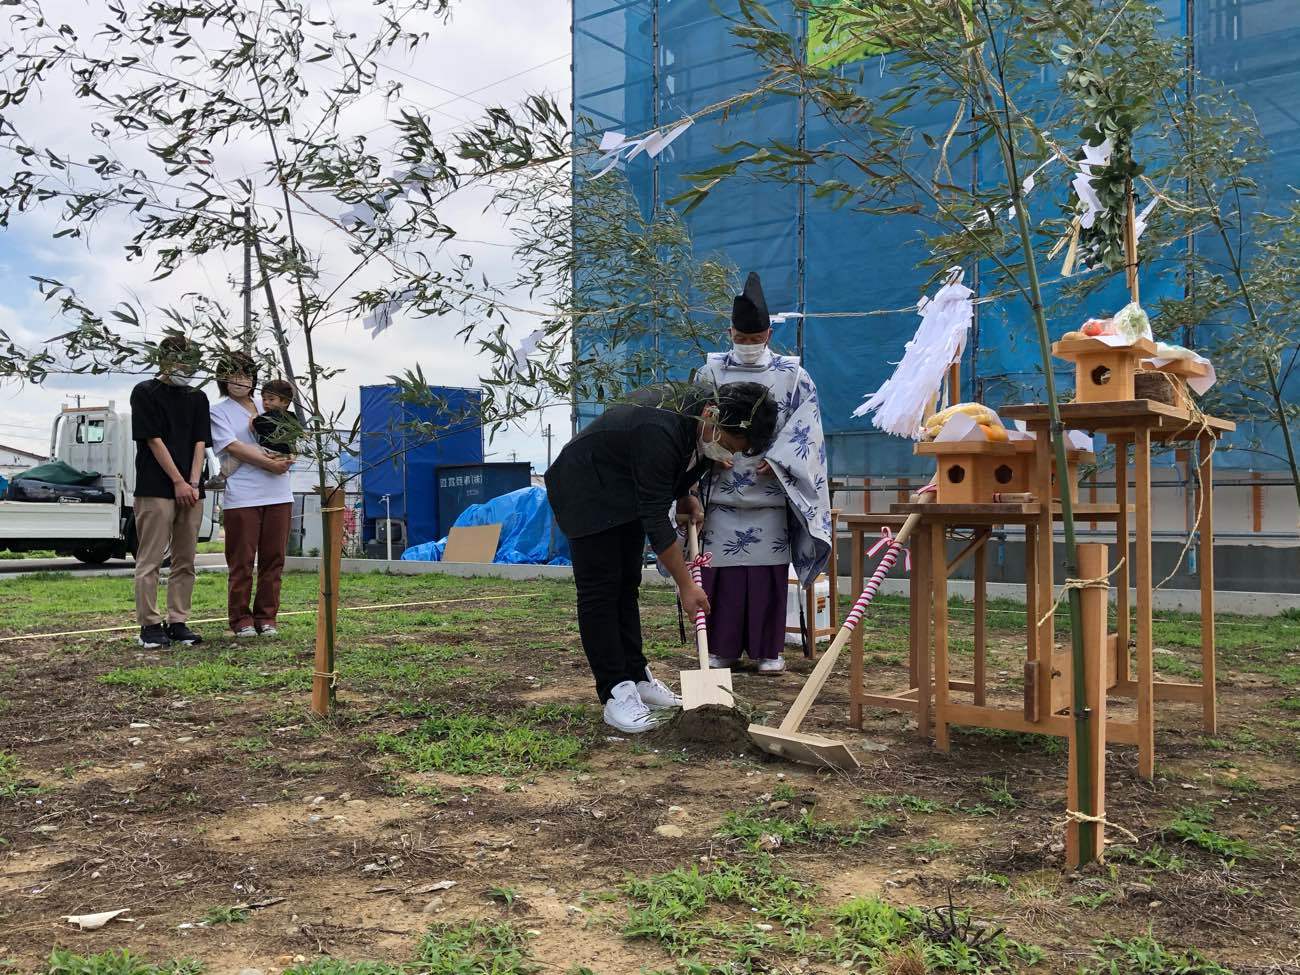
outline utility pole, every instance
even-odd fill
[[[247,204],[243,210],[244,242],[243,250],[244,262],[243,307],[243,321],[242,344],[244,353],[252,355],[254,340],[252,321],[252,247],[251,209]]]
[[[76,403],[75,409],[79,410],[81,409],[83,397],[83,394],[68,394],[68,398],[74,399]]]
[[[296,382],[290,358],[289,348],[269,278],[267,274],[259,240],[256,235],[250,235],[258,266],[258,273],[264,287],[268,310],[281,357],[286,380],[296,388]],[[299,398],[295,395],[293,407],[297,421],[305,427],[306,419]]]
[[[552,457],[552,427],[550,423],[548,423],[545,430],[545,436],[547,443],[547,468],[551,467]]]

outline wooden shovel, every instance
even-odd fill
[[[680,684],[683,710],[690,710],[709,704],[717,704],[729,708],[734,706],[732,686],[732,672],[728,669],[710,669],[706,617],[701,610],[695,617],[695,630],[698,656],[699,670],[680,671]],[[688,523],[688,552],[691,563],[690,568],[695,585],[702,585],[700,568],[698,564],[698,537],[696,524]]]
[[[801,763],[850,770],[858,768],[860,764],[845,744],[822,735],[802,733],[798,730],[833,669],[840,652],[859,623],[881,584],[894,565],[905,542],[920,519],[920,514],[912,514],[906,519],[849,613],[831,645],[823,655],[778,728],[757,724],[748,725],[748,733],[758,746],[769,753]]]

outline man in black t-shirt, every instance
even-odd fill
[[[159,377],[139,383],[131,393],[132,435],[136,443],[134,517],[136,538],[135,561],[135,595],[141,647],[166,647],[173,643],[198,644],[202,638],[187,627],[195,575],[194,567],[198,530],[203,513],[205,450],[211,439],[208,397],[200,390],[191,388],[199,351],[181,335],[164,338],[159,347]],[[167,591],[167,625],[157,608],[157,586],[160,569],[169,551],[171,562]]]

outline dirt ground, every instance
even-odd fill
[[[1159,707],[1156,781],[1139,778],[1133,748],[1115,746],[1108,761],[1108,816],[1137,840],[1112,832],[1108,862],[1074,875],[1061,869],[1066,755],[1059,739],[957,731],[949,755],[920,740],[904,715],[871,710],[863,732],[848,727],[845,667],[839,668],[805,727],[850,743],[864,766],[858,774],[828,773],[769,759],[735,736],[714,741],[667,733],[631,741],[600,723],[565,584],[361,576],[344,579],[345,605],[426,604],[342,614],[337,713],[325,723],[307,713],[313,633],[311,577],[286,582],[282,638],[236,643],[207,623],[208,644],[172,653],[140,650],[125,632],[0,641],[0,954],[14,971],[155,971],[106,967],[109,949],[126,949],[155,965],[193,958],[209,972],[381,972],[516,973],[932,972],[1300,973],[1300,621],[1224,621],[1220,629],[1220,730],[1203,736],[1196,709],[1172,702]],[[125,623],[131,580],[40,576],[0,586],[0,635],[40,634]],[[894,690],[905,681],[905,604],[884,599],[867,625],[869,685]],[[694,656],[681,642],[670,592],[644,595],[647,650],[659,674],[673,681]],[[736,673],[736,690],[749,716],[778,718],[812,667],[794,648],[786,674]],[[997,606],[990,672],[1009,707],[1018,700],[1023,612]],[[1165,675],[1195,674],[1194,619],[1162,620],[1158,660]],[[196,615],[220,616],[223,580],[205,578],[196,592]],[[969,664],[969,607],[953,603],[957,667]],[[125,909],[100,930],[80,931],[65,917]],[[974,920],[971,929],[931,910],[951,904]],[[80,968],[50,958],[56,948],[93,961]]]

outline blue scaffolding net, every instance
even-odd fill
[[[687,219],[697,256],[721,255],[740,270],[761,273],[770,310],[804,313],[778,328],[773,344],[800,355],[819,386],[833,474],[912,475],[922,471],[909,443],[880,433],[851,414],[864,396],[884,383],[919,322],[914,309],[930,278],[921,217],[869,215],[816,198],[799,186],[742,178],[725,179]],[[606,132],[637,134],[660,128],[761,83],[764,67],[730,33],[735,4],[726,0],[573,0],[573,115],[594,139]],[[1258,205],[1273,210],[1292,197],[1300,178],[1300,115],[1293,98],[1300,84],[1300,4],[1266,0],[1164,0],[1165,30],[1187,37],[1200,74],[1229,89],[1253,111],[1271,156],[1254,176],[1260,185]],[[685,177],[721,163],[725,146],[740,142],[824,146],[844,137],[796,97],[770,97],[737,111],[704,116],[657,157],[641,154],[623,172],[639,204],[647,212],[688,188]],[[962,395],[996,406],[1036,398],[1042,383],[1039,353],[1023,302],[999,301],[980,305],[962,369]],[[905,80],[894,58],[867,45],[841,51],[845,71],[869,94],[887,91]],[[1216,465],[1266,469],[1277,464],[1276,432],[1243,424],[1235,443],[1259,443],[1265,451],[1222,451]],[[1144,305],[1183,294],[1176,252],[1144,266],[1141,286]],[[790,5],[767,6],[780,28],[798,39],[801,49],[816,51],[833,42]],[[1092,314],[1116,310],[1127,301],[1121,275],[1089,299],[1083,313],[1054,321],[1054,338]],[[908,122],[941,138],[953,123],[953,105],[928,106]],[[964,160],[962,178],[976,185],[998,173],[983,149]],[[1190,343],[1213,347],[1215,330],[1233,326],[1210,322],[1197,327]],[[578,404],[579,425],[599,410],[595,404]],[[837,174],[820,170],[811,176],[821,181]],[[969,268],[967,282],[981,271]]]

